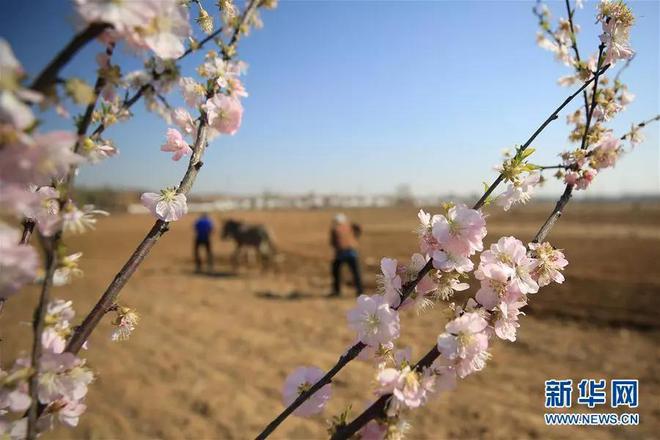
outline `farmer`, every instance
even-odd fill
[[[199,248],[201,247],[205,248],[207,264],[207,270],[212,272],[213,258],[210,240],[211,234],[213,230],[213,224],[209,217],[205,212],[199,216],[194,225],[195,231],[194,255],[196,270],[196,272],[201,272],[201,267],[202,263]]]
[[[363,291],[361,279],[357,249],[357,239],[361,233],[361,229],[359,225],[350,223],[346,215],[339,213],[334,218],[332,224],[330,238],[330,243],[336,253],[332,265],[333,289],[329,296],[332,297],[339,297],[341,288],[341,267],[345,262],[349,267],[352,273],[357,296],[361,295]]]

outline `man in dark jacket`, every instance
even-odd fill
[[[207,267],[208,271],[211,272],[213,264],[213,257],[210,239],[213,228],[213,224],[208,215],[204,212],[197,220],[194,225],[196,237],[195,236],[194,251],[194,255],[196,270],[197,272],[201,272],[201,267],[202,263],[199,248],[203,247],[206,253]]]
[[[334,217],[331,229],[330,238],[330,243],[335,252],[335,256],[331,268],[333,280],[333,290],[329,296],[334,297],[339,297],[341,290],[341,266],[346,263],[351,270],[356,291],[357,297],[363,293],[357,248],[357,240],[361,232],[359,225],[350,223],[345,215],[340,213]]]

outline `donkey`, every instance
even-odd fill
[[[236,243],[236,247],[232,255],[232,262],[235,268],[238,267],[239,259],[243,249],[253,248],[256,252],[263,268],[275,261],[277,252],[272,232],[264,225],[259,224],[253,225],[231,219],[229,219],[224,222],[221,234],[223,240],[233,239]]]

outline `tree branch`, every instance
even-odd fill
[[[574,10],[570,6],[570,0],[565,0],[565,4],[568,16],[569,25],[571,33],[571,46],[574,52],[576,59],[577,63],[580,63],[581,61],[580,55],[577,43],[576,36],[573,19]],[[588,103],[588,99],[586,91],[583,91],[583,97],[584,101],[585,111],[588,111],[589,108]]]
[[[159,239],[168,229],[169,223],[158,219],[144,238],[112,281],[91,311],[85,318],[82,324],[76,328],[67,346],[66,351],[76,354],[91,334],[107,311],[114,303],[120,292]],[[193,153],[188,164],[186,172],[177,189],[177,194],[187,194],[192,187],[202,165],[201,159],[207,146],[207,137],[208,123],[206,115],[202,113],[198,123],[197,136],[193,148]],[[240,21],[236,27],[229,45],[233,49],[240,39],[241,29],[258,6],[259,0],[251,0],[241,17]],[[209,99],[216,93],[217,88],[207,95]]]
[[[42,352],[42,346],[41,339],[44,327],[44,322],[47,306],[50,299],[50,292],[52,285],[53,275],[57,267],[57,259],[56,255],[57,245],[60,239],[60,234],[59,232],[50,239],[45,240],[45,263],[46,271],[43,282],[38,304],[33,317],[33,341],[31,357],[31,365],[35,372],[29,377],[29,393],[31,398],[31,402],[27,415],[28,419],[27,424],[27,439],[32,440],[37,437],[37,422],[39,415],[38,384],[38,374]]]
[[[382,396],[374,403],[349,424],[338,429],[332,436],[332,440],[348,439],[371,420],[378,417],[384,417],[387,403],[392,396],[390,393]],[[532,242],[539,242],[545,239],[562,214],[563,210],[570,200],[572,195],[573,185],[568,184],[551,213],[532,240]],[[582,149],[588,147],[587,138],[593,111],[595,108],[595,97],[597,93],[598,78],[609,66],[605,66],[602,70],[600,67],[604,46],[602,43],[599,48],[598,68],[590,82],[594,82],[591,105],[587,113],[587,120],[584,133],[582,139]],[[418,361],[414,368],[416,370],[422,370],[431,366],[433,362],[440,354],[435,344],[424,357]]]
[[[107,29],[112,26],[105,23],[93,23],[75,36],[57,55],[36,78],[30,86],[31,89],[44,94],[52,84],[54,84],[60,71],[73,57],[77,52],[89,42],[97,37]]]
[[[155,89],[154,85],[160,76],[154,72],[150,82],[140,87],[131,97],[127,97],[122,104],[121,111],[129,110],[143,95],[148,89]],[[204,45],[222,33],[223,28],[221,27],[199,42],[196,48],[189,47],[176,61],[180,61],[197,50],[201,49]],[[20,244],[28,244],[35,225],[35,219],[25,218],[23,221],[23,232]],[[97,138],[104,132],[107,127],[104,123],[100,123],[93,131],[90,136]],[[94,107],[92,107],[92,112],[88,115],[91,117]],[[99,92],[105,84],[105,82],[99,89]],[[164,103],[164,97],[160,97]],[[75,151],[78,151],[78,145]],[[95,94],[98,96],[98,92]]]
[[[46,268],[39,302],[35,310],[33,327],[34,331],[32,355],[32,365],[35,370],[29,380],[31,401],[28,411],[28,425],[27,436],[29,440],[34,439],[38,433],[36,424],[41,412],[38,397],[37,383],[38,379],[38,371],[42,350],[41,338],[43,333],[45,312],[49,301],[49,292],[53,282],[53,278],[57,265],[57,253],[62,237],[62,227],[50,238],[43,238],[44,250],[46,257]],[[88,104],[78,125],[77,132],[78,136],[73,151],[78,153],[91,122],[92,114],[101,91],[107,82],[100,73],[96,80],[94,88],[94,100]],[[74,182],[77,165],[70,167],[61,188],[58,201],[61,210],[65,206],[68,200],[70,190]],[[34,221],[30,219],[23,219],[24,229],[21,243],[26,244],[35,225]],[[110,44],[106,49],[106,54],[110,57],[114,50],[114,44]]]
[[[305,401],[323,386],[331,382],[331,380],[344,366],[354,359],[365,346],[362,342],[358,342],[350,348],[326,374],[309,389],[299,395],[297,399],[288,406],[272,421],[267,426],[255,439],[261,440],[266,438],[294,411]],[[567,105],[578,95],[590,85],[597,77],[595,76],[583,84],[578,90],[565,99],[522,145],[519,151],[523,151],[528,148],[540,133],[553,121],[557,119],[560,112]],[[404,285],[401,290],[401,305],[410,294],[411,294],[416,286],[433,268],[432,260],[430,260],[419,272],[414,280]],[[500,183],[504,180],[504,176],[500,174],[475,204],[472,209],[479,209],[485,204],[488,198]],[[609,67],[609,65],[603,68],[599,73],[605,72]]]

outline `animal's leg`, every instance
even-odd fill
[[[234,271],[237,271],[239,267],[239,260],[242,247],[238,243],[231,257],[232,266]]]

